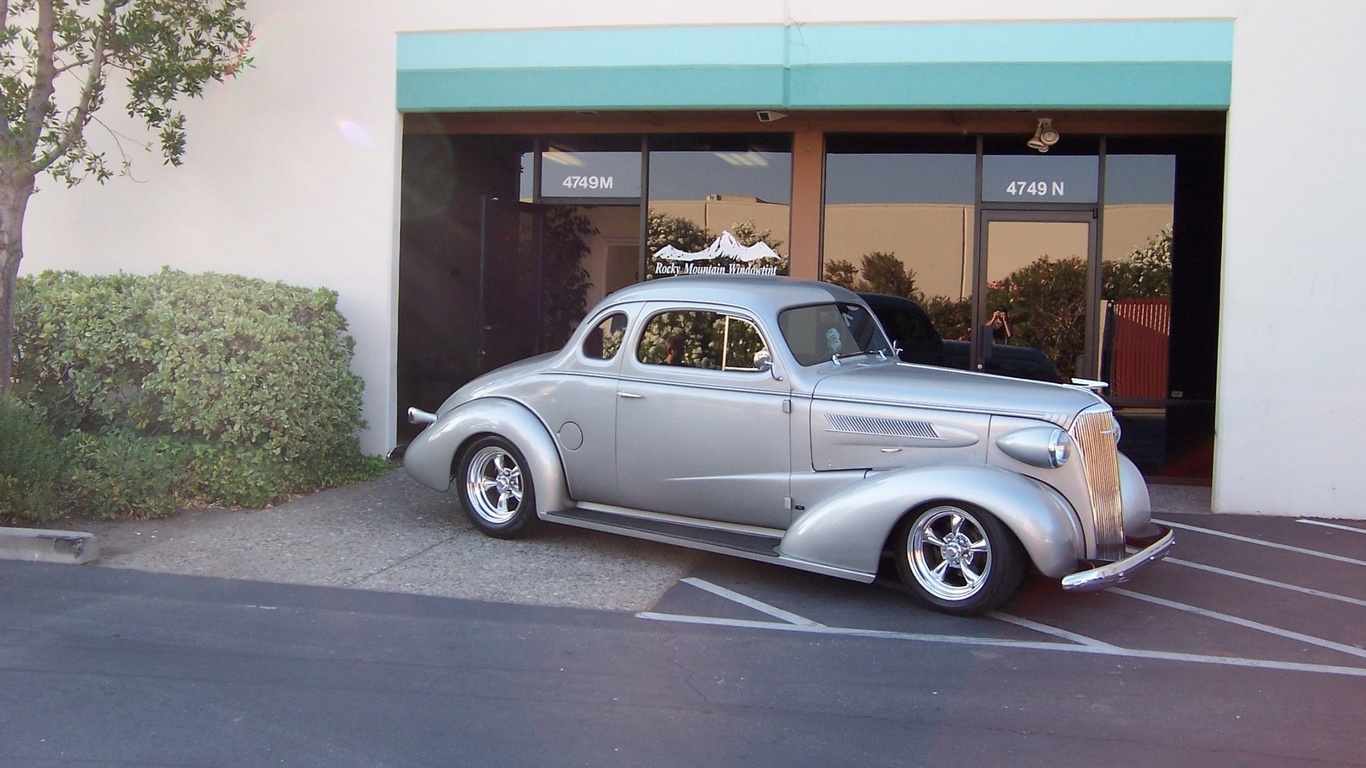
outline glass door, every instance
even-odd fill
[[[477,315],[479,322],[476,344],[477,372],[483,373],[540,352],[540,330],[543,313],[543,282],[542,236],[545,212],[535,205],[484,197],[482,204]]]
[[[1067,381],[1074,377],[1095,378],[1098,372],[1097,355],[1098,323],[1095,215],[1090,211],[983,210],[980,222],[981,243],[972,342],[972,370],[1040,380]]]

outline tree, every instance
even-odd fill
[[[1173,238],[1171,225],[1167,225],[1147,240],[1145,245],[1138,247],[1122,260],[1104,262],[1103,295],[1106,300],[1116,300],[1134,298],[1170,298],[1172,268],[1171,255]]]
[[[539,332],[542,350],[555,350],[563,346],[574,328],[586,313],[586,292],[590,285],[589,274],[583,263],[591,250],[585,239],[598,233],[588,216],[574,206],[556,206],[549,209],[545,217],[543,239],[542,321]]]
[[[854,289],[859,269],[849,260],[837,259],[826,262],[824,272],[824,281],[852,290]]]
[[[686,252],[697,252],[706,248],[711,242],[713,238],[705,228],[684,217],[651,210],[647,218],[647,251],[651,255],[668,246],[672,246]]]
[[[863,255],[859,267],[855,267],[849,260],[832,260],[825,265],[824,280],[855,291],[899,296],[923,302],[924,296],[915,287],[915,271],[907,269],[904,263],[891,252],[874,251]]]
[[[907,269],[904,263],[891,252],[874,251],[864,255],[861,261],[861,269],[864,279],[858,290],[916,299],[920,298],[915,286],[915,272]]]
[[[5,121],[0,127],[0,395],[8,390],[11,381],[14,296],[19,266],[23,256],[23,224],[28,202],[43,173],[71,187],[88,176],[102,182],[129,168],[126,154],[115,164],[87,142],[86,131],[104,104],[108,77],[117,71],[126,79],[126,113],[157,134],[165,163],[180,165],[186,146],[185,115],[173,105],[178,96],[200,96],[209,80],[223,82],[251,63],[247,53],[253,39],[251,24],[241,16],[246,0],[0,0],[0,109]]]

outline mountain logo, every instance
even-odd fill
[[[685,274],[777,274],[776,262],[781,258],[772,248],[762,241],[749,246],[743,246],[730,231],[724,231],[708,246],[699,252],[686,252],[671,245],[661,248],[652,255],[654,263],[654,274],[658,276]],[[755,262],[772,259],[774,266],[756,266]]]

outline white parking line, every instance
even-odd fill
[[[1078,644],[1097,647],[1116,647],[1111,644],[1092,638],[1048,625],[995,611],[990,611],[986,615],[998,620],[1038,632],[1069,640]]]
[[[1328,553],[1272,542],[1266,541],[1215,530],[1166,521],[1157,521],[1164,525],[1175,528],[1192,531],[1258,545],[1354,565],[1366,566],[1366,561]]]
[[[793,613],[780,609],[758,600],[701,579],[690,577],[682,579],[682,582],[776,618],[794,625],[812,627],[822,627],[823,625]]]
[[[1326,599],[1342,602],[1366,608],[1366,600],[1351,597],[1263,578],[1203,564],[1187,561],[1169,556],[1164,558],[1163,562],[1217,574],[1250,582]]]
[[[1361,534],[1366,534],[1366,529],[1349,526],[1345,525],[1330,523],[1324,521],[1307,519],[1300,519],[1296,521],[1305,524],[1312,525]]]
[[[1361,658],[1366,659],[1366,649],[1335,642],[1272,626],[1230,615],[1172,601],[1119,588],[1111,588],[1108,592],[1198,615],[1270,634],[1341,652]]]
[[[844,636],[1023,650],[1038,650],[1151,660],[1172,661],[1269,670],[1305,672],[1362,678],[1366,678],[1366,668],[1253,659],[1168,652],[1136,650],[1102,644],[1086,645],[1056,642],[1037,642],[912,633],[820,626],[806,626],[760,621],[733,620],[710,617],[643,612],[635,615],[639,618],[654,621],[774,631]]]

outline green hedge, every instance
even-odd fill
[[[308,289],[232,275],[187,273],[166,269],[154,275],[87,276],[65,271],[21,277],[16,295],[14,394],[60,437],[73,494],[87,509],[102,514],[156,515],[187,502],[253,507],[375,473],[377,464],[360,457],[356,433],[366,427],[360,416],[363,381],[349,370],[353,346],[332,290]]]
[[[8,397],[0,396],[0,518],[50,519],[59,513],[62,501],[59,488],[63,469],[62,457],[55,439],[30,408]]]

